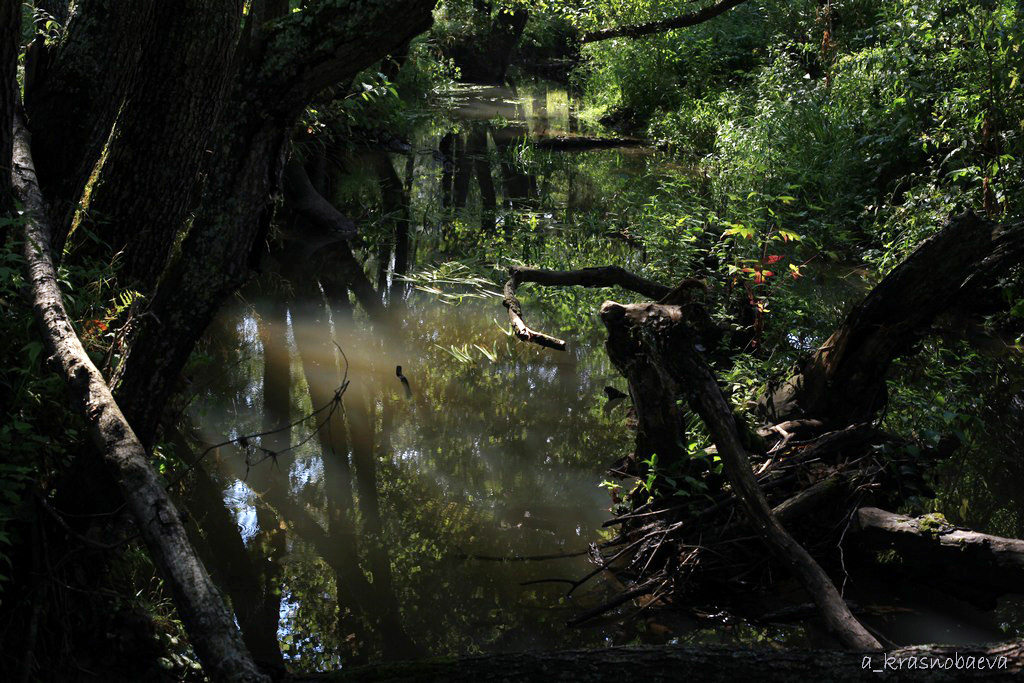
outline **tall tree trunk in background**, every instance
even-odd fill
[[[88,213],[90,227],[109,244],[112,254],[123,250],[123,265],[119,272],[119,283],[148,292],[156,283],[187,212],[208,138],[217,127],[229,80],[232,56],[240,30],[239,0],[190,0],[182,3],[160,2],[153,17],[156,28],[144,43],[138,77],[129,90],[108,145],[100,175],[90,194]]]
[[[390,266],[392,252],[394,259],[392,276],[406,274],[408,268],[410,215],[409,210],[409,197],[404,184],[396,172],[390,155],[385,152],[376,152],[373,156],[373,164],[376,172],[381,193],[384,214],[389,217],[392,224],[392,240],[385,243],[387,255],[382,261],[385,267]],[[392,299],[402,284],[392,278],[389,295]],[[378,290],[383,291],[386,278],[384,283],[378,283]]]
[[[21,25],[21,3],[17,0],[0,0],[0,217],[8,215],[13,211],[13,192],[11,182],[11,163],[13,151],[13,135],[14,113],[18,102],[16,77]]]
[[[59,260],[72,217],[95,165],[98,161],[124,97],[137,71],[143,37],[152,32],[155,0],[79,0],[73,5],[62,40],[53,48],[44,47],[42,37],[37,37],[30,52],[31,62],[27,76],[25,104],[33,139],[32,145],[40,182],[54,221],[54,254]]]
[[[487,127],[482,124],[476,124],[470,132],[467,143],[467,154],[472,160],[481,198],[481,231],[490,232],[494,230],[496,223],[496,206],[497,202],[495,189],[491,173],[490,159],[488,154],[487,137]]]

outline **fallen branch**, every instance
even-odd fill
[[[742,444],[735,418],[711,370],[702,356],[698,337],[684,318],[683,308],[650,304],[623,305],[608,301],[601,306],[601,317],[609,331],[608,346],[629,344],[641,327],[645,331],[642,353],[649,353],[655,363],[666,370],[689,395],[691,405],[708,427],[733,489],[747,511],[753,525],[765,545],[789,567],[816,603],[828,628],[849,650],[879,650],[882,646],[853,616],[829,578],[813,558],[782,526],[772,512],[750,469],[747,451]]]
[[[151,557],[171,589],[178,612],[208,675],[216,681],[265,682],[269,679],[259,671],[245,647],[231,614],[188,540],[179,512],[167,495],[162,482],[150,464],[146,452],[114,400],[104,378],[92,362],[76,334],[64,306],[52,257],[52,232],[31,155],[30,137],[20,113],[15,116],[12,183],[24,207],[25,233],[24,255],[31,291],[33,314],[52,362],[58,366],[70,392],[75,409],[87,423],[91,441],[113,473]]]
[[[741,4],[747,0],[723,0],[717,4],[713,4],[694,12],[672,18],[640,24],[601,29],[584,34],[582,38],[583,43],[602,41],[618,37],[640,37],[679,28],[684,28],[700,24],[710,20]]]
[[[662,298],[670,292],[671,288],[638,276],[618,266],[605,266],[568,271],[557,271],[518,267],[510,267],[510,277],[503,289],[503,304],[506,308],[516,336],[523,341],[535,343],[541,346],[558,350],[565,350],[566,341],[535,331],[528,327],[523,319],[521,304],[516,295],[518,287],[523,281],[549,286],[620,287],[656,299]]]
[[[540,138],[534,142],[534,146],[539,149],[566,151],[580,151],[592,149],[603,149],[625,147],[635,147],[644,145],[644,141],[638,138],[624,137],[605,137],[574,135],[572,136],[556,136]]]

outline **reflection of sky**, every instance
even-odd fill
[[[248,543],[259,530],[257,521],[255,508],[251,503],[252,492],[247,485],[240,480],[236,480],[224,491],[224,504],[231,511],[242,536],[244,542]]]

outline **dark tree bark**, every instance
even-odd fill
[[[344,0],[323,0],[269,24],[265,34],[254,40],[254,55],[242,69],[228,105],[232,114],[213,143],[203,196],[179,259],[164,276],[119,373],[117,396],[130,410],[129,417],[143,444],[151,444],[174,380],[222,301],[247,279],[253,251],[264,241],[272,208],[270,200],[280,180],[289,133],[306,103],[324,88],[354,75],[429,26],[433,0],[414,0],[358,6]]]
[[[720,0],[720,2],[712,4],[694,12],[668,19],[650,22],[642,24],[603,29],[584,34],[582,41],[584,43],[600,41],[618,37],[640,37],[679,28],[690,27],[710,20],[741,4],[747,0]]]
[[[481,230],[487,232],[493,231],[495,227],[497,202],[496,194],[491,173],[491,169],[487,145],[487,128],[481,125],[477,125],[471,130],[467,143],[467,155],[472,158],[474,170],[481,196]]]
[[[18,101],[16,76],[21,27],[21,3],[17,0],[0,0],[0,217],[10,215],[13,210],[12,170],[11,163],[13,152],[13,134],[14,116]]]
[[[65,309],[51,253],[53,237],[33,165],[27,130],[19,119],[15,127],[14,173],[13,184],[25,208],[26,221],[24,254],[32,293],[33,312],[45,344],[68,386],[76,409],[88,426],[90,438],[114,476],[153,561],[169,585],[178,611],[192,642],[208,674],[216,681],[266,681],[252,660],[218,592],[188,540],[181,517],[165,491],[163,483],[148,461],[148,456],[110,392],[104,378],[92,362],[76,334]]]
[[[33,150],[43,191],[49,202],[54,223],[54,255],[60,257],[71,219],[105,143],[124,97],[134,77],[141,54],[141,40],[153,30],[153,10],[157,3],[153,0],[80,0],[73,5],[61,42],[53,48],[43,48],[41,37],[35,40],[31,80],[26,89],[26,110],[33,135]]]
[[[144,44],[138,76],[129,90],[106,149],[103,167],[91,191],[88,207],[89,226],[110,245],[110,253],[123,252],[120,283],[146,292],[153,288],[166,263],[173,240],[183,227],[210,134],[216,130],[230,76],[231,63],[240,30],[239,0],[190,0],[181,3],[159,2]]]
[[[798,417],[817,418],[830,425],[839,426],[870,420],[886,403],[886,374],[893,360],[910,352],[916,342],[929,332],[931,322],[939,315],[1017,262],[1022,249],[1022,229],[1017,225],[999,227],[971,213],[954,218],[942,231],[925,241],[874,288],[847,316],[843,323],[805,364],[798,373],[764,399],[762,410],[772,423]]]
[[[319,245],[326,244],[326,240],[352,239],[356,234],[356,227],[352,220],[345,216],[327,200],[313,184],[307,171],[300,161],[293,157],[285,167],[283,176],[285,196],[290,209],[300,214],[321,236],[316,241]]]

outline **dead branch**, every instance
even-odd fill
[[[700,415],[710,431],[733,489],[745,508],[762,541],[789,567],[815,601],[829,630],[850,650],[879,650],[882,646],[852,615],[833,584],[815,560],[782,526],[772,512],[750,469],[747,451],[742,444],[736,421],[711,369],[703,358],[699,338],[685,321],[682,308],[644,304],[626,306],[610,301],[602,305],[601,317],[609,331],[609,346],[629,338],[636,339],[635,331],[644,328],[642,348],[639,352],[649,354],[656,364],[664,368],[689,395],[692,408]]]
[[[516,295],[520,283],[529,282],[549,286],[581,286],[590,288],[603,287],[620,287],[658,300],[668,294],[671,288],[646,279],[617,266],[604,266],[568,271],[558,271],[518,267],[510,267],[510,277],[503,289],[504,298],[503,304],[507,309],[515,334],[520,340],[563,351],[567,342],[533,330],[526,325],[523,319],[521,304]]]
[[[582,43],[595,42],[620,37],[640,37],[679,28],[684,28],[700,24],[710,20],[743,3],[746,0],[722,0],[719,2],[690,13],[672,18],[640,24],[601,29],[584,34],[582,38]]]
[[[76,334],[63,303],[52,256],[52,232],[31,155],[30,136],[20,112],[15,116],[12,182],[24,208],[25,230],[24,254],[31,290],[33,313],[52,362],[60,369],[77,411],[88,424],[91,441],[113,473],[152,558],[172,590],[177,609],[207,673],[216,681],[268,682],[268,678],[259,671],[245,647],[232,616],[188,540],[180,515],[167,495],[159,477],[150,464],[147,454],[115,401],[103,377],[92,362]]]

